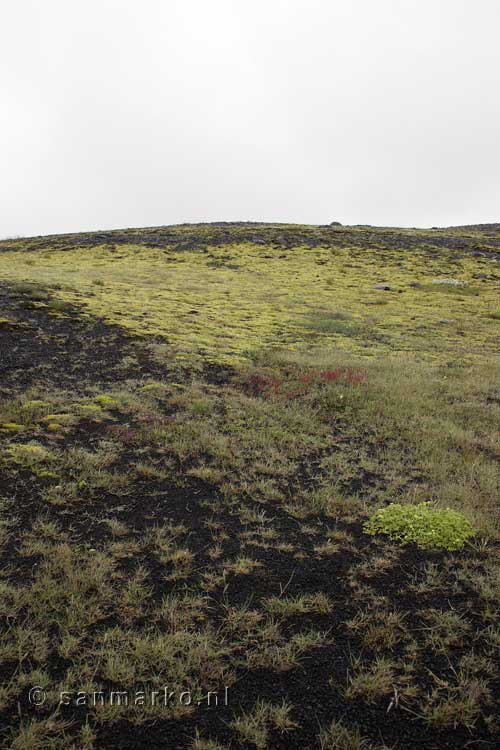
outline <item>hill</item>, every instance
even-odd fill
[[[500,731],[500,512],[500,303],[500,227],[493,225],[422,230],[356,226],[218,223],[26,238],[0,242],[0,715],[0,743],[10,750],[301,748],[328,750],[496,747]]]
[[[42,283],[55,299],[78,305],[92,315],[136,334],[163,337],[183,356],[199,354],[211,360],[229,362],[244,361],[246,351],[270,344],[303,347],[334,344],[336,348],[360,354],[393,353],[444,360],[485,358],[499,343],[497,322],[490,317],[498,312],[499,286],[500,231],[444,230],[402,230],[359,227],[316,227],[289,225],[235,224],[182,226],[41,238],[0,243],[3,279],[12,282]],[[451,278],[461,282],[456,285],[435,283]],[[373,288],[379,283],[391,287],[386,291]]]

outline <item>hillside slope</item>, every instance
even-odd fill
[[[466,747],[497,748],[500,734],[500,267],[499,226],[430,230],[221,223],[9,240],[0,245],[0,745],[7,750],[299,750],[462,750]],[[393,521],[411,519],[397,537]]]
[[[498,311],[500,294],[500,230],[401,230],[366,227],[315,227],[290,225],[186,225],[183,226],[51,237],[0,243],[1,276],[5,281],[42,283],[56,299],[77,304],[92,315],[136,333],[164,337],[182,356],[197,355],[229,363],[244,360],[246,351],[278,345],[301,349],[324,345],[359,354],[395,353],[442,360],[485,358],[500,345],[498,325],[493,317]],[[461,283],[455,285],[435,283],[451,278]],[[380,284],[390,287],[387,291],[373,288]]]

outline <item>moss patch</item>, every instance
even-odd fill
[[[449,508],[443,509],[432,509],[428,503],[421,503],[417,505],[409,505],[391,504],[385,508],[378,510],[369,520],[364,527],[365,532],[371,535],[384,534],[402,543],[413,542],[423,549],[442,548],[452,551],[462,549],[466,543],[475,533],[466,517],[462,514]]]
[[[488,261],[483,258],[439,252],[430,243],[408,253],[379,244],[368,251],[359,242],[348,247],[337,247],[334,234],[329,242],[313,247],[299,243],[285,253],[274,245],[238,242],[181,252],[171,248],[124,244],[117,250],[103,244],[66,250],[40,247],[35,251],[13,250],[3,251],[0,277],[32,292],[35,279],[50,290],[55,301],[80,305],[84,310],[135,333],[166,338],[178,360],[191,360],[193,356],[204,356],[214,361],[234,364],[246,360],[248,351],[279,345],[301,349],[319,345],[365,355],[390,352],[447,361],[459,355],[462,359],[485,358],[498,341],[498,329],[491,317],[500,288],[496,276],[474,286],[432,283],[437,278],[456,278],[469,283]],[[391,283],[387,302],[379,314],[380,293],[372,287],[382,281]],[[435,326],[443,317],[452,323],[447,326]],[[410,283],[417,278],[420,288],[411,288]],[[33,264],[26,266],[27,255]]]

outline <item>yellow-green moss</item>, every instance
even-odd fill
[[[0,425],[0,432],[5,433],[14,433],[21,432],[25,429],[24,425],[17,424],[17,423],[8,422]]]
[[[105,410],[101,408],[100,404],[76,404],[75,407],[76,411],[83,417],[92,420],[97,421],[101,421],[105,419],[107,414]]]
[[[73,414],[67,413],[51,413],[43,417],[41,421],[47,423],[51,424],[56,423],[61,426],[71,426],[77,422],[77,418]]]
[[[121,246],[119,253],[111,253],[106,246],[78,248],[68,251],[42,249],[29,253],[34,265],[26,266],[26,251],[4,251],[0,278],[12,282],[37,282],[53,289],[58,300],[79,305],[86,311],[135,333],[164,337],[179,361],[188,360],[199,353],[217,361],[233,363],[244,360],[248,351],[271,346],[284,346],[294,349],[320,345],[364,355],[392,352],[442,361],[484,359],[499,346],[498,325],[491,315],[497,309],[500,284],[494,277],[479,285],[471,284],[474,275],[487,261],[480,257],[464,256],[457,258],[419,248],[414,250],[319,247],[296,247],[284,252],[272,247],[244,243],[210,248],[203,252],[178,252],[173,250],[130,245]],[[351,316],[349,324],[316,326],[314,322],[339,309]],[[469,282],[470,286],[449,288],[431,283],[436,279],[449,277]],[[390,292],[372,288],[382,281],[389,284]],[[421,288],[409,287],[411,281],[419,281]],[[96,274],[102,284],[95,285]]]
[[[119,407],[119,403],[116,399],[105,394],[102,394],[95,397],[95,402],[101,406],[105,408],[117,409]]]
[[[13,444],[8,447],[7,452],[14,462],[22,466],[29,467],[51,460],[52,456],[51,452],[46,448],[38,443],[34,442],[31,442],[26,444]]]
[[[39,412],[42,412],[51,406],[49,402],[37,399],[25,401],[21,406],[21,408],[24,412],[28,412],[32,414]]]
[[[48,482],[55,482],[60,480],[59,475],[54,472],[47,469],[38,469],[34,471],[34,473],[38,479]]]

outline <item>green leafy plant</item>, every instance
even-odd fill
[[[429,503],[422,503],[415,505],[392,504],[376,511],[364,525],[364,532],[371,535],[380,534],[385,534],[402,543],[414,542],[421,548],[443,548],[451,551],[462,549],[467,540],[472,537],[475,533],[466,517],[462,514],[449,508],[443,509],[432,508]]]

